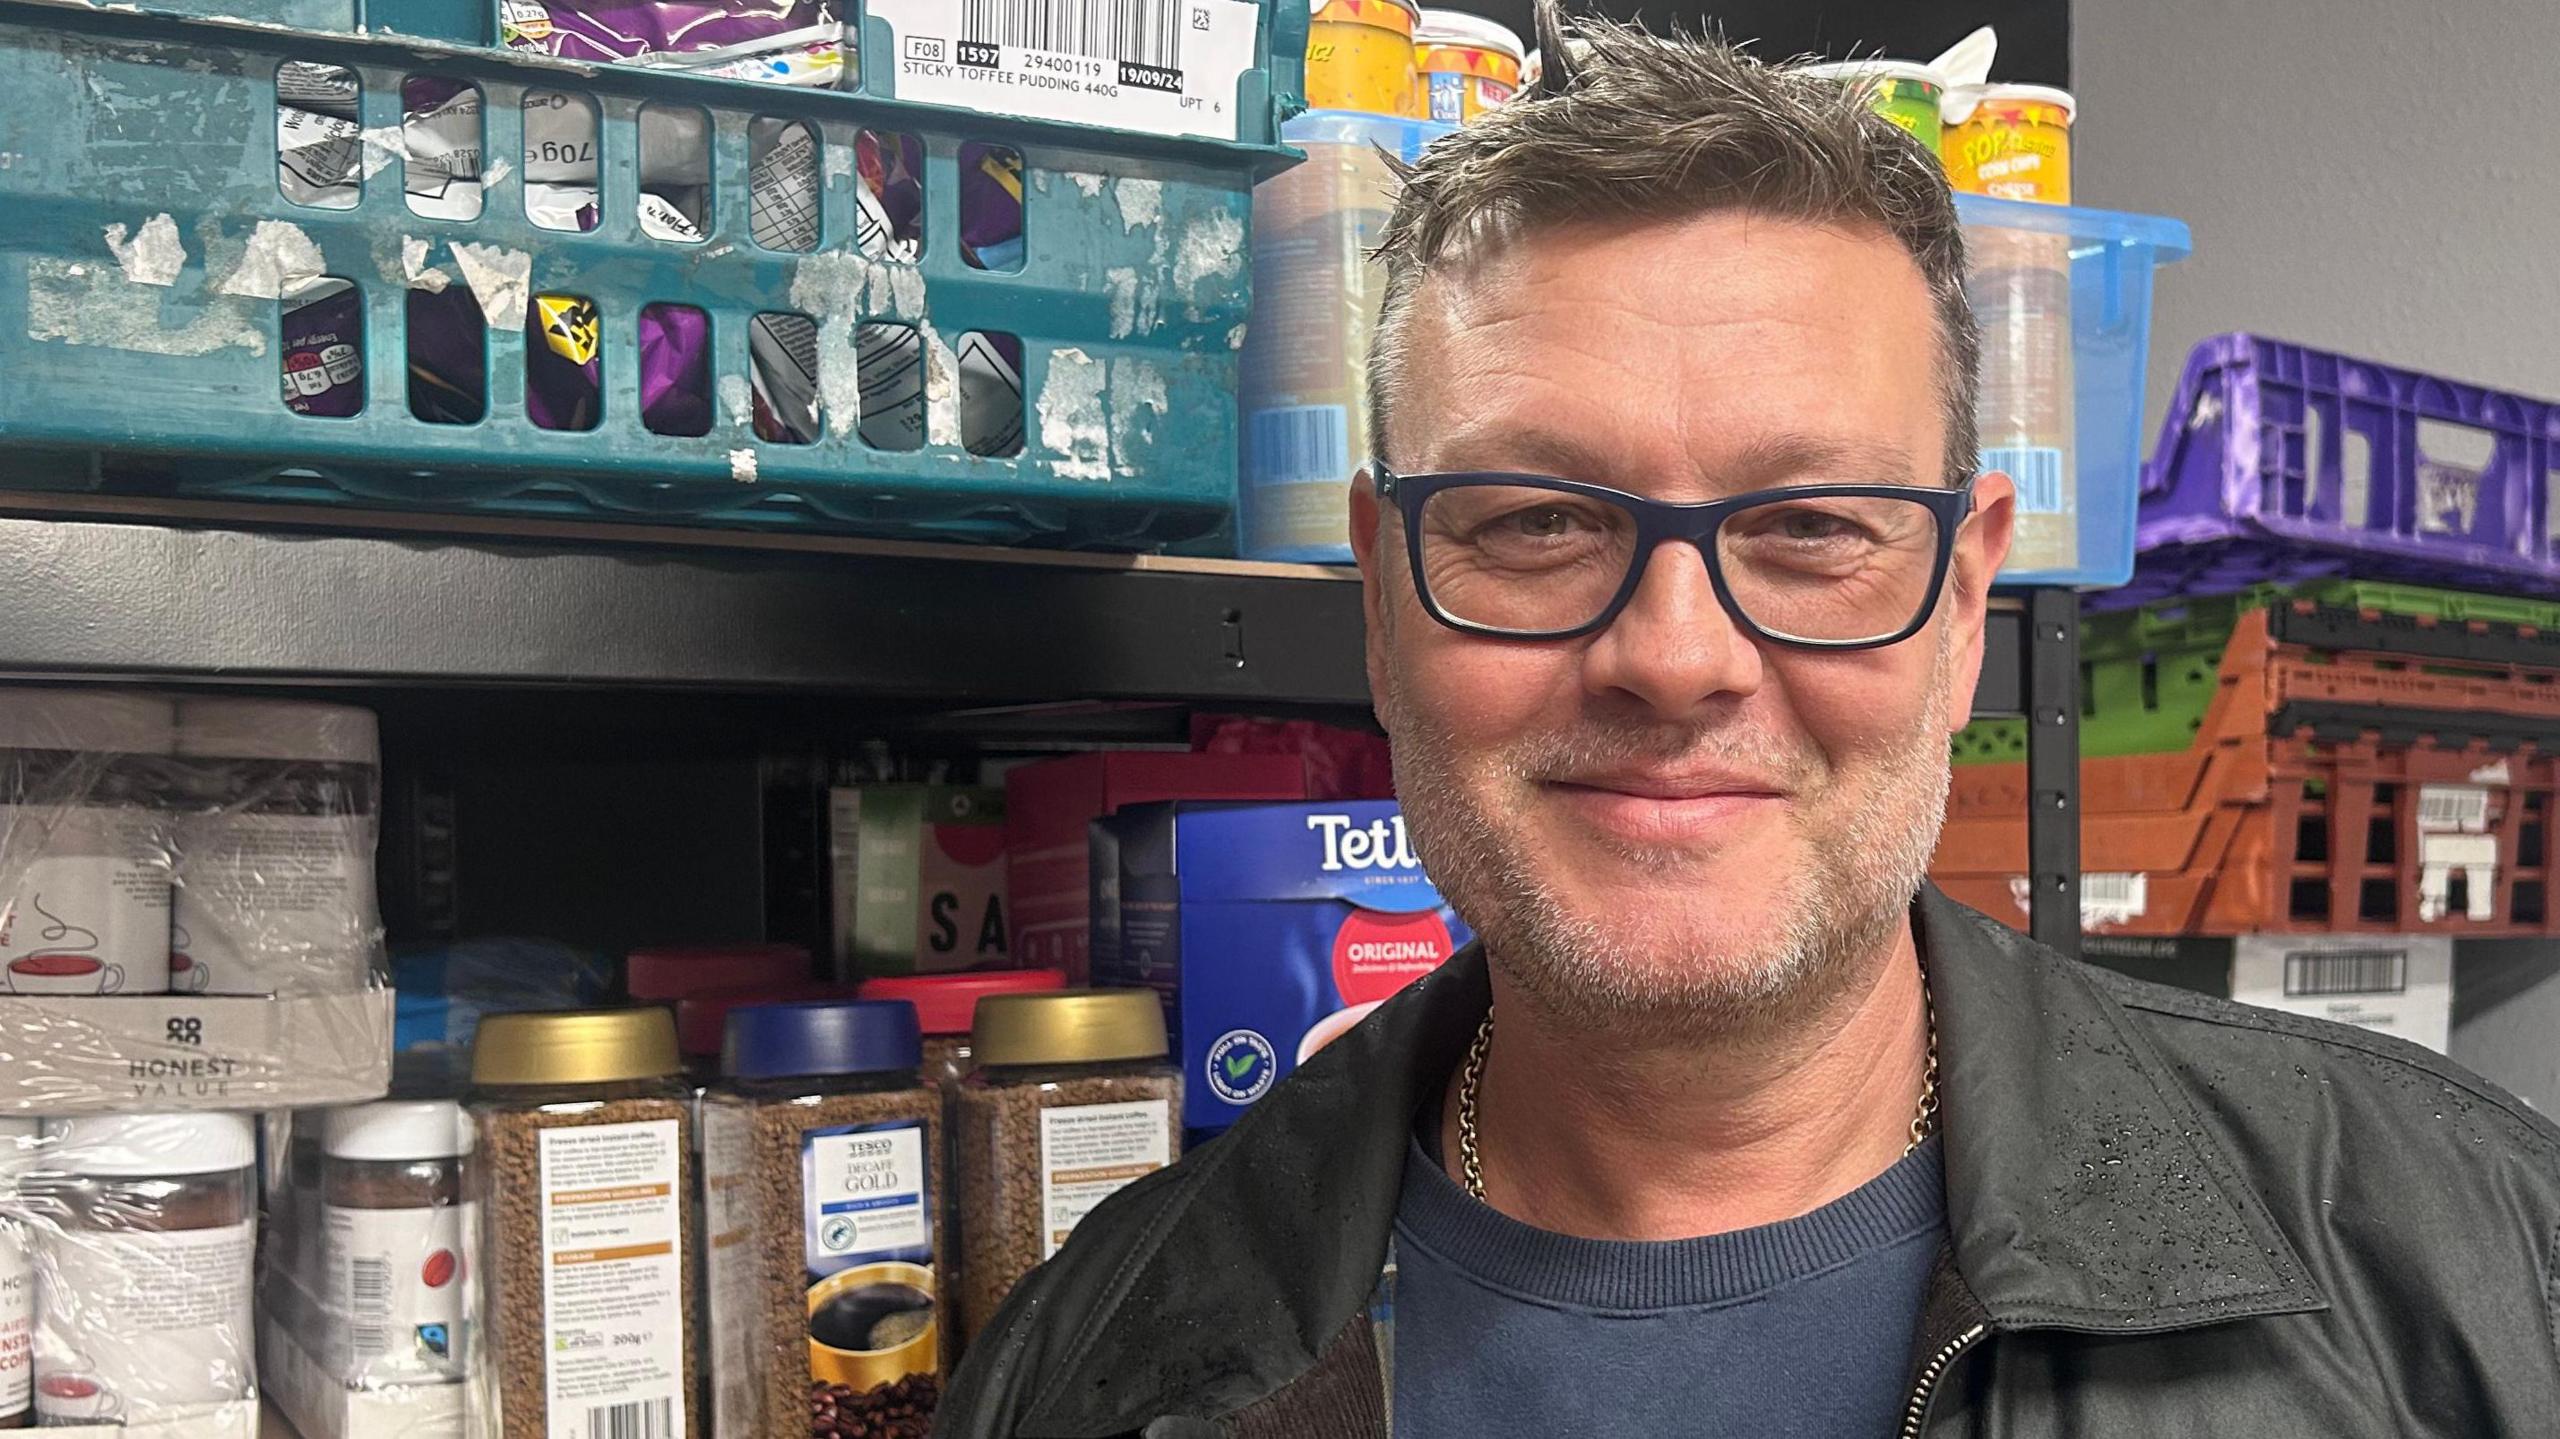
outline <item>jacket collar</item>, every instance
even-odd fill
[[[1949,900],[1931,885],[1913,907],[1940,1034],[1941,1129],[1955,1267],[1998,1327],[2143,1333],[2323,1307],[2326,1300],[2171,1068],[2080,966]],[[1197,1157],[1185,1192],[1124,1269],[1117,1303],[1074,1356],[1077,1369],[1116,1377],[1111,1385],[1052,1384],[1020,1432],[1045,1439],[1127,1434],[1168,1413],[1207,1416],[1236,1410],[1306,1373],[1371,1298],[1385,1256],[1415,1111],[1448,1080],[1491,998],[1483,953],[1472,945],[1318,1055]]]

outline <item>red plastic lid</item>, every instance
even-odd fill
[[[811,956],[805,948],[781,943],[749,942],[735,944],[655,947],[631,950],[626,959],[626,987],[631,999],[643,1002],[672,1002],[699,991],[747,986],[778,986],[809,983],[813,980]]]
[[[977,1001],[984,996],[1057,990],[1066,987],[1063,969],[1038,969],[979,971],[946,975],[877,978],[862,983],[859,998],[908,1001],[916,1007],[921,1031],[931,1035],[967,1034],[971,1030]]]
[[[687,1056],[718,1056],[722,1051],[727,1017],[732,1010],[747,1005],[833,999],[849,1000],[858,997],[853,984],[806,981],[790,985],[751,985],[701,990],[675,1002],[675,1014],[680,1052]]]

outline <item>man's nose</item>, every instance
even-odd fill
[[[1647,560],[1637,590],[1612,625],[1600,634],[1583,659],[1586,687],[1596,693],[1617,692],[1630,695],[1664,717],[1686,717],[1717,695],[1749,696],[1760,686],[1763,670],[1761,652],[1720,603],[1700,551],[1690,543],[1675,540],[1658,546]]]

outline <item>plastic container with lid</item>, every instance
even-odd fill
[[[742,942],[733,944],[649,947],[631,950],[625,960],[626,993],[636,1002],[672,1003],[704,990],[749,987],[776,987],[813,981],[811,954],[803,947],[775,942]]]
[[[1020,1278],[1056,1252],[1082,1217],[1127,1184],[1175,1162],[1181,1147],[1181,1081],[1167,1060],[1167,1033],[1160,1000],[1152,990],[1074,990],[990,996],[977,1005],[973,1035],[977,1066],[961,1089],[956,1106],[954,1164],[961,1195],[962,1262],[959,1289],[961,1320],[972,1337],[982,1329]]]
[[[1945,76],[1932,66],[1918,62],[1877,58],[1807,66],[1802,73],[1864,87],[1873,110],[1914,136],[1934,157],[1942,154],[1941,107],[1949,88]]]
[[[323,1261],[321,1345],[333,1374],[350,1389],[457,1382],[464,1376],[464,1207],[461,1164],[472,1148],[472,1130],[458,1103],[444,1100],[380,1101],[326,1112],[321,1124]]]
[[[21,1181],[29,1213],[39,1223],[35,1349],[36,1406],[41,1426],[156,1422],[184,1417],[198,1406],[253,1399],[252,1267],[255,1244],[255,1126],[247,1115],[198,1112],[82,1116],[44,1121],[42,1169]]]
[[[480,1316],[467,1364],[475,1409],[495,1439],[543,1439],[579,1424],[599,1433],[701,1433],[695,1382],[696,1296],[690,1258],[696,1242],[692,1092],[682,1077],[672,1014],[662,1006],[636,1009],[511,1013],[485,1017],[477,1033],[468,1106],[477,1131],[464,1191],[479,1208],[481,1240],[471,1266]],[[574,1265],[578,1282],[562,1286],[546,1279]]]
[[[1416,0],[1312,0],[1305,71],[1305,98],[1309,108],[1349,110],[1405,118],[1419,118],[1415,38],[1421,15]]]
[[[741,1007],[728,1014],[723,1077],[705,1096],[704,1111],[714,1433],[776,1434],[805,1416],[821,1433],[889,1432],[867,1426],[896,1418],[929,1418],[953,1352],[941,1313],[945,1246],[943,1097],[919,1075],[921,1048],[915,1007],[902,1002],[836,1000]]]
[[[1466,12],[1424,8],[1414,38],[1418,78],[1417,117],[1445,124],[1463,124],[1514,98],[1522,84],[1525,50],[1518,34],[1502,24]]]
[[[2071,133],[2077,102],[2068,91],[2039,85],[1986,84],[1958,86],[1946,94],[1942,107],[1944,156],[1951,186],[1958,191],[2000,199],[2059,205],[2072,204]]]
[[[865,982],[858,993],[865,1000],[903,1001],[913,1005],[922,1037],[922,1073],[928,1082],[953,1092],[975,1064],[971,1035],[978,1001],[991,995],[1051,992],[1066,987],[1063,969],[1026,969],[1005,971],[983,971],[949,975],[881,978]]]
[[[679,1048],[688,1071],[707,1082],[719,1076],[728,1019],[733,1012],[746,1006],[822,1000],[850,1000],[858,997],[857,985],[806,980],[778,985],[744,985],[696,991],[676,1001],[674,1008]]]
[[[0,913],[16,913],[23,921],[0,927],[0,990],[17,997],[159,993],[168,990],[171,912],[170,823],[166,807],[167,758],[174,744],[174,705],[165,698],[109,692],[0,686]]]

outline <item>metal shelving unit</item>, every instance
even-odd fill
[[[0,492],[0,676],[232,685],[795,694],[978,710],[1077,702],[1161,702],[1358,715],[1367,712],[1359,590],[1343,569],[959,547],[664,528],[297,510],[279,507]],[[2078,614],[2069,590],[2033,590],[1994,599],[1975,713],[2030,717],[2032,932],[2066,950],[2078,942]]]

